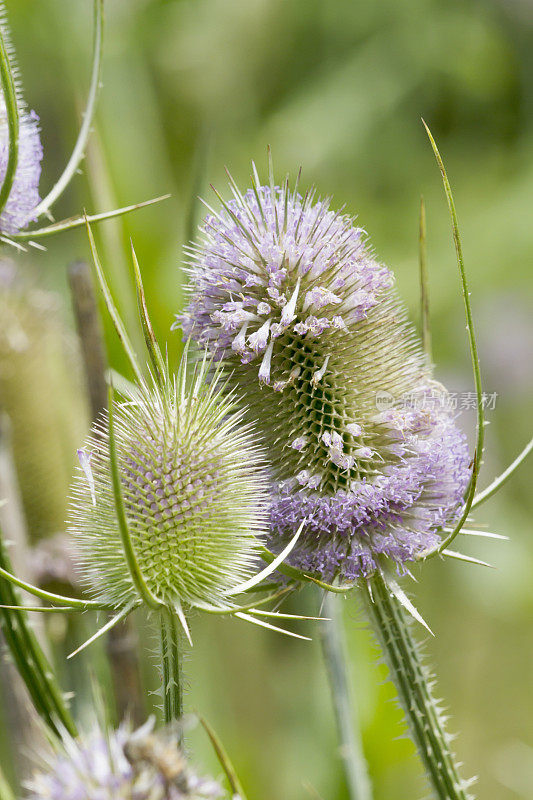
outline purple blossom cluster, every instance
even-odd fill
[[[133,800],[205,800],[221,797],[223,793],[219,783],[209,778],[199,778],[189,767],[173,736],[166,739],[165,734],[151,732],[153,726],[150,722],[133,733],[124,725],[116,730],[104,733],[96,728],[90,735],[77,739],[67,739],[47,761],[46,767],[36,772],[27,786],[27,800]]]
[[[372,257],[363,232],[348,215],[330,210],[328,201],[282,187],[261,186],[255,172],[253,188],[243,195],[231,180],[233,198],[205,218],[200,242],[190,248],[191,301],[178,320],[186,333],[231,367],[230,386],[240,392],[267,445],[272,469],[270,547],[278,552],[305,519],[301,536],[289,562],[327,580],[340,579],[352,581],[372,573],[386,557],[402,572],[404,565],[439,542],[442,529],[458,512],[470,476],[468,446],[446,401],[431,407],[423,401],[429,394],[447,397],[446,389],[431,379],[432,370],[394,289],[392,273]],[[401,399],[410,393],[422,401],[417,408],[402,407]],[[385,395],[389,405],[384,411],[378,401]]]
[[[290,560],[293,565],[331,581],[338,575],[350,582],[375,571],[382,556],[386,556],[399,566],[414,559],[418,554],[437,545],[439,541],[438,531],[460,506],[468,481],[468,449],[465,436],[457,427],[450,413],[424,413],[423,423],[416,419],[421,414],[389,412],[388,417],[394,416],[398,458],[384,465],[377,475],[364,477],[333,493],[309,492],[311,481],[303,482],[301,476],[278,484],[273,494],[270,541],[275,548],[289,539],[303,519],[307,520],[297,549]],[[412,432],[415,425],[419,432]]]
[[[259,381],[271,384],[271,362],[276,341],[287,332],[314,340],[327,332],[343,331],[364,318],[377,303],[379,294],[393,283],[391,272],[372,259],[364,244],[364,230],[354,227],[348,215],[330,210],[327,199],[314,202],[314,191],[301,196],[297,191],[290,193],[286,187],[265,187],[257,184],[243,195],[236,191],[234,199],[226,203],[220,212],[208,215],[202,227],[203,239],[201,244],[190,248],[189,270],[192,277],[193,296],[187,310],[177,318],[186,335],[193,335],[199,343],[208,345],[221,358],[237,355],[242,364],[259,362]],[[283,388],[281,379],[274,388]]]

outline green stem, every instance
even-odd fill
[[[361,588],[366,606],[374,631],[380,643],[412,735],[435,795],[440,800],[473,800],[473,796],[468,791],[469,781],[462,780],[450,748],[451,736],[444,730],[444,722],[438,703],[432,694],[433,680],[422,663],[419,646],[411,633],[411,618],[399,602],[390,593],[382,577],[378,573]]]
[[[161,613],[160,623],[161,627],[161,650],[163,681],[163,699],[164,719],[167,724],[180,719],[183,714],[183,698],[181,657],[180,648],[180,636],[175,615],[171,609],[165,608]]]
[[[372,791],[367,766],[363,751],[357,720],[357,715],[347,673],[347,655],[342,616],[342,599],[326,592],[324,603],[324,615],[331,620],[324,624],[321,630],[323,655],[331,691],[337,727],[340,754],[342,761],[350,800],[372,800]]]

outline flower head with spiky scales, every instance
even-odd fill
[[[41,162],[43,155],[37,115],[32,111],[28,110],[23,98],[22,89],[6,22],[4,5],[0,2],[0,28],[4,46],[7,52],[15,79],[15,93],[19,119],[18,158],[17,166],[10,192],[0,216],[0,232],[10,235],[15,234],[35,219],[33,212],[39,203],[39,184],[41,172]],[[8,121],[8,113],[4,93],[0,88],[0,186],[3,182],[8,168],[10,148],[10,135]]]
[[[117,463],[128,528],[140,575],[150,595],[160,604],[171,607],[227,604],[227,595],[253,573],[266,523],[266,476],[262,465],[263,459],[250,426],[241,425],[242,412],[235,409],[235,398],[221,394],[220,371],[209,384],[205,383],[209,363],[205,360],[197,365],[189,389],[186,385],[186,360],[182,361],[177,377],[166,376],[162,384],[144,384],[128,393],[124,401],[116,404],[113,412]],[[90,592],[99,600],[120,609],[140,599],[134,577],[130,573],[120,534],[113,488],[108,424],[101,420],[80,452],[81,470],[73,487],[68,529],[73,538],[77,559]]]
[[[458,510],[469,476],[467,445],[447,407],[447,391],[431,379],[431,368],[393,287],[393,274],[374,259],[363,232],[348,215],[330,210],[328,200],[316,199],[313,191],[302,195],[287,186],[261,186],[254,167],[253,187],[243,195],[230,178],[233,197],[205,219],[200,243],[190,249],[191,301],[178,321],[186,332],[234,369],[230,384],[245,391],[245,400],[266,441],[276,479],[271,512],[271,546],[276,549],[305,518],[303,533],[289,560],[293,563],[330,581],[335,575],[350,580],[373,572],[384,555],[400,566],[436,543],[441,526]],[[380,408],[380,398],[385,398],[387,409]]]
[[[204,800],[226,796],[220,784],[213,779],[200,777],[193,771],[179,748],[177,738],[171,731],[153,732],[153,719],[133,732],[128,724],[124,724],[115,731],[103,731],[97,726],[89,734],[76,739],[65,735],[62,742],[54,741],[52,753],[47,753],[42,765],[27,784],[27,800],[119,800]]]

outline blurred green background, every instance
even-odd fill
[[[170,192],[173,199],[98,228],[98,240],[112,287],[129,326],[136,327],[136,309],[128,257],[129,237],[134,239],[157,332],[175,356],[179,337],[168,329],[183,300],[182,252],[196,186],[212,202],[211,182],[225,192],[225,164],[240,183],[247,183],[252,158],[265,174],[267,145],[271,145],[278,176],[303,168],[303,185],[313,184],[356,215],[369,234],[379,257],[396,271],[399,286],[414,318],[418,318],[417,239],[419,198],[423,192],[427,207],[432,326],[437,375],[453,392],[471,391],[472,383],[458,278],[441,181],[419,117],[426,119],[440,145],[455,192],[476,319],[485,387],[498,395],[495,409],[490,411],[483,485],[506,466],[531,435],[533,336],[533,2],[529,0],[362,0],[107,0],[104,82],[95,129],[84,170],[55,209],[57,218],[83,210],[102,210]],[[468,774],[479,774],[478,793],[483,800],[527,800],[533,796],[533,620],[532,460],[499,495],[480,509],[475,522],[510,536],[509,542],[462,539],[460,549],[491,561],[496,570],[435,561],[416,572],[415,601],[437,635],[425,648],[439,675],[439,688],[452,712],[451,730],[461,732],[456,744]],[[193,619],[195,646],[187,661],[191,708],[199,708],[220,733],[253,800],[347,797],[338,760],[327,686],[321,669],[319,645],[285,640],[234,621]],[[75,139],[90,69],[92,10],[88,0],[13,0],[7,6],[29,105],[40,114],[45,154],[41,187],[44,193],[63,167]],[[354,596],[345,605],[354,686],[376,800],[412,800],[426,792],[412,745],[401,736],[405,727]],[[60,293],[67,325],[72,326],[65,269],[74,259],[89,257],[85,233],[76,231],[49,241],[47,252],[22,256],[39,285]],[[62,437],[62,421],[52,416],[33,432],[36,449],[41,436]],[[204,737],[192,736],[196,757],[214,772],[217,768]],[[127,369],[109,325],[107,335],[115,368]],[[459,421],[471,433],[476,418],[464,409]],[[41,386],[52,404],[54,388],[43,376]]]

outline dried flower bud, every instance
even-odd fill
[[[178,745],[177,738],[171,731],[153,732],[153,721],[151,720],[133,733],[126,724],[113,731],[102,731],[96,728],[88,735],[77,739],[65,738],[63,743],[56,743],[52,755],[46,754],[43,768],[36,772],[27,785],[27,800],[72,800],[76,798],[120,800],[203,800],[223,797],[224,793],[219,783],[209,778],[199,778],[188,764]]]
[[[241,425],[242,412],[236,412],[234,398],[222,395],[217,375],[209,385],[205,381],[208,364],[199,365],[188,389],[185,382],[185,367],[183,362],[177,377],[166,376],[162,386],[145,384],[131,390],[124,401],[114,405],[115,440],[122,493],[132,543],[142,577],[151,595],[166,606],[220,604],[227,593],[253,574],[261,538],[266,526],[266,479],[262,467],[262,456],[250,427]],[[120,608],[139,598],[127,564],[118,526],[111,474],[108,425],[105,420],[96,425],[83,450],[82,464],[73,488],[68,527],[74,539],[79,567],[92,594],[100,601]]]
[[[380,556],[388,556],[399,566],[438,541],[438,529],[458,509],[468,478],[468,455],[465,441],[447,407],[445,389],[431,380],[431,368],[393,287],[393,274],[372,257],[362,229],[355,227],[350,216],[330,210],[328,202],[281,187],[261,187],[256,174],[253,188],[243,195],[232,181],[233,199],[204,220],[202,242],[190,249],[191,301],[179,319],[186,334],[207,345],[233,369],[232,385],[244,390],[251,417],[260,425],[277,478],[271,513],[271,546],[277,550],[305,518],[307,522],[290,562],[330,580],[336,575],[351,580],[374,571]]]

